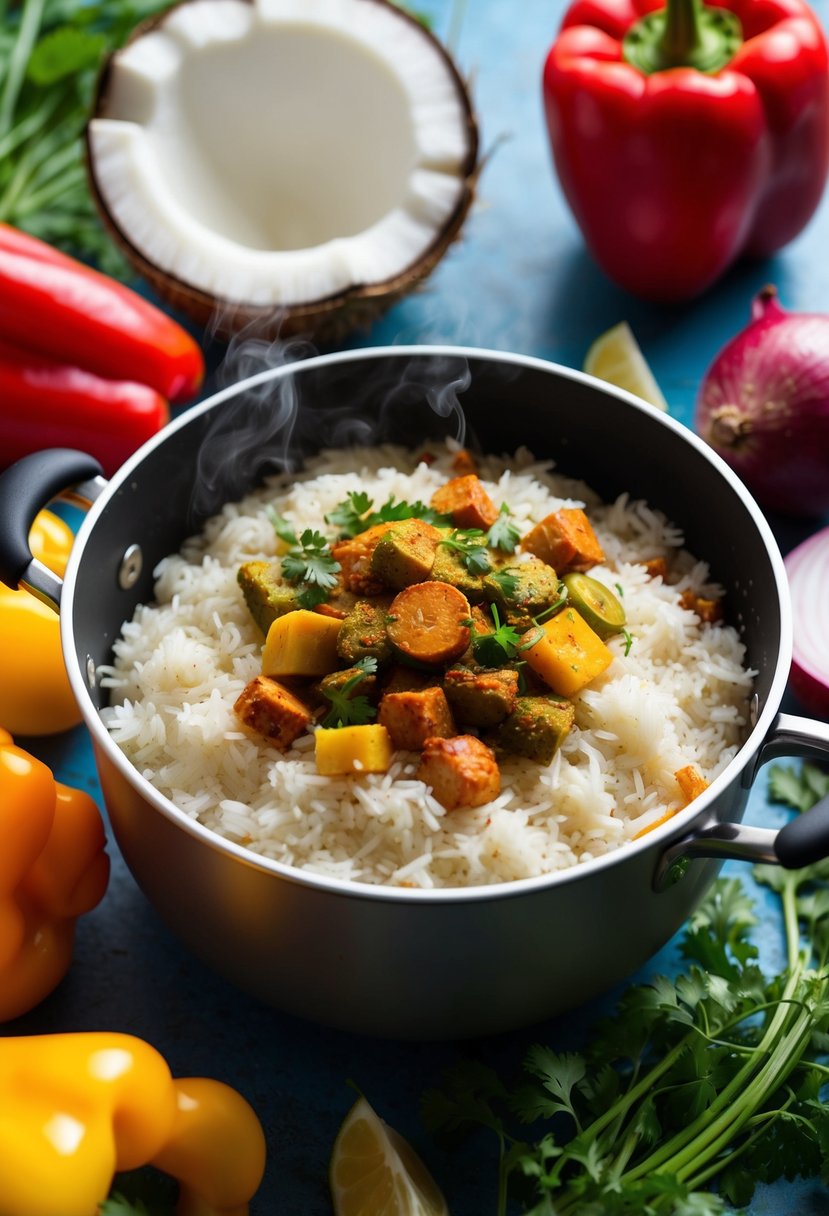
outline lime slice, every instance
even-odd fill
[[[329,1178],[335,1216],[450,1216],[445,1199],[424,1164],[405,1140],[379,1118],[365,1098],[361,1097],[354,1105],[341,1126],[333,1148],[329,1170]]]
[[[668,404],[657,383],[627,322],[621,322],[598,337],[590,347],[584,361],[583,370],[593,376],[634,394],[657,408],[667,411]]]

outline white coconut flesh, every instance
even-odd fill
[[[87,131],[90,165],[100,201],[113,224],[141,256],[157,269],[211,296],[261,307],[289,306],[336,295],[356,284],[383,283],[418,261],[451,219],[469,182],[471,142],[469,102],[449,59],[420,25],[390,5],[367,0],[188,0],[113,56],[103,97]]]

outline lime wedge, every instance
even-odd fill
[[[364,1097],[360,1097],[346,1117],[335,1140],[329,1168],[329,1178],[335,1216],[450,1216],[445,1199],[426,1167],[405,1139],[381,1120]]]
[[[635,395],[657,408],[667,411],[668,404],[657,383],[627,322],[621,322],[598,337],[591,345],[584,360],[583,371]]]

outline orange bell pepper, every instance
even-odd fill
[[[0,721],[15,735],[46,735],[66,730],[80,723],[81,715],[70,686],[61,649],[59,618],[53,610],[25,590],[11,590],[0,582]],[[73,532],[64,521],[49,511],[41,511],[35,519],[29,539],[33,555],[57,575],[63,576],[73,540]]]
[[[85,793],[56,782],[47,766],[14,744],[9,732],[0,729],[0,958],[0,1022],[10,1020],[33,1008],[55,988],[71,964],[76,919],[97,905],[105,893],[109,875],[109,859],[104,851],[105,837],[101,816],[93,800]]]
[[[203,1078],[174,1079],[163,1057],[144,1041],[124,1033],[96,1032],[0,1039],[0,1203],[4,1216],[94,1216],[107,1196],[115,1173],[152,1164],[180,1182],[177,1216],[244,1216],[264,1173],[265,1145],[263,1130],[253,1110],[242,1096],[222,1082]]]

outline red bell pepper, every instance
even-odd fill
[[[0,465],[9,464],[27,454],[50,446],[79,448],[98,459],[107,475],[111,474],[140,446],[169,420],[169,408],[163,397],[148,385],[104,379],[92,373],[0,342]]]
[[[98,375],[148,385],[174,403],[192,397],[202,383],[205,365],[199,345],[181,325],[129,288],[8,225],[0,224],[0,336],[18,345],[83,368]]]
[[[635,0],[577,0],[567,12],[544,66],[543,93],[554,162],[564,194],[594,257],[610,278],[635,295],[662,301],[682,301],[700,294],[741,256],[768,256],[801,232],[819,203],[829,169],[829,62],[826,40],[814,13],[800,0],[726,0],[714,10],[696,0]]]

